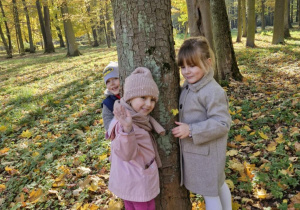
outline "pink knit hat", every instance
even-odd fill
[[[157,85],[154,81],[151,73],[150,70],[144,67],[138,67],[125,79],[124,92],[124,99],[127,103],[127,101],[136,97],[147,96],[151,96],[155,98],[156,102],[157,102],[159,95],[159,91]]]

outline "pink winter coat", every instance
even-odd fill
[[[155,150],[154,150],[150,135],[147,131],[133,124],[133,131],[127,134],[128,133],[123,132],[120,123],[115,119],[113,119],[107,133],[107,137],[112,140],[111,145],[111,168],[108,189],[122,199],[137,202],[144,202],[149,201],[157,196],[160,192],[159,185],[159,177],[157,164],[155,160]]]

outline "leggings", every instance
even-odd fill
[[[231,194],[229,189],[225,181],[220,190],[219,196],[215,197],[205,196],[204,197],[205,202],[206,210],[232,210],[231,198]]]
[[[155,210],[155,199],[152,199],[152,200],[145,202],[136,202],[124,200],[125,208],[127,210]]]

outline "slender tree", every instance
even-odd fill
[[[265,30],[265,0],[261,0],[261,29],[264,30]]]
[[[22,33],[20,25],[19,15],[18,11],[17,4],[16,0],[12,0],[13,6],[13,11],[15,27],[16,31],[17,39],[19,43],[20,49],[19,47],[19,51],[20,55],[25,55],[24,43],[23,42]]]
[[[6,18],[2,3],[2,1],[0,0],[0,5],[2,16],[3,17],[6,30],[6,36],[8,40],[8,47],[7,56],[8,58],[12,58],[12,45],[10,32],[7,21],[6,22]]]
[[[27,25],[29,40],[30,47],[29,52],[31,53],[35,53],[35,46],[34,48],[32,33],[30,20],[28,11],[27,6],[25,0],[22,0],[23,6],[24,6],[24,10],[26,17]]]
[[[95,6],[96,8],[96,2],[97,1],[93,0],[90,2],[86,2],[86,4],[85,4],[88,16],[89,17],[92,30],[92,33],[94,41],[92,46],[95,47],[99,46],[97,34],[95,21],[94,20],[92,17],[91,12],[91,5],[93,9]]]
[[[242,37],[247,37],[247,25],[246,10],[246,1],[248,0],[242,0],[241,3],[242,14],[242,18],[243,24],[242,23],[243,32]]]
[[[158,1],[148,0],[139,1],[133,0],[113,0],[114,22],[117,44],[118,58],[121,84],[123,84],[125,79],[137,66],[144,66],[150,69],[154,78],[160,90],[160,99],[154,111],[154,117],[159,120],[166,130],[166,136],[157,138],[160,156],[162,160],[163,165],[160,171],[160,176],[161,192],[156,200],[156,210],[184,210],[191,209],[191,204],[189,200],[188,192],[184,187],[180,187],[180,182],[179,173],[180,173],[178,140],[172,136],[171,130],[174,124],[175,118],[169,110],[178,107],[179,85],[179,72],[175,60],[174,40],[173,40],[171,16],[171,0],[162,0]]]
[[[285,0],[276,0],[275,3],[275,15],[274,20],[273,35],[272,44],[283,44],[284,42],[284,20],[285,4]]]
[[[226,9],[225,1],[221,0],[210,0],[210,6],[212,17],[212,22],[213,38],[215,49],[216,58],[217,70],[215,77],[218,81],[224,80],[229,81],[229,78],[232,78],[236,80],[242,80],[242,76],[239,71],[236,60],[234,49],[233,47],[231,33],[227,14]]]
[[[10,51],[9,50],[9,46],[8,45],[2,29],[1,24],[0,25],[0,35],[5,48],[7,53],[7,58],[11,58],[12,56]]]
[[[55,50],[52,39],[52,36],[50,22],[50,16],[49,9],[47,3],[48,2],[44,2],[43,8],[44,10],[44,15],[45,31],[47,41],[45,45],[45,53],[50,53],[55,52]]]
[[[247,39],[246,46],[251,47],[255,47],[255,31],[256,27],[255,14],[255,0],[247,0],[248,6],[247,4],[248,12],[247,11],[248,16]]]
[[[68,53],[67,51],[67,56],[77,56],[81,55],[81,54],[78,49],[77,42],[76,44],[75,36],[71,20],[70,19],[68,14],[69,14],[66,0],[65,0],[62,2],[61,9],[61,14],[62,12],[64,26],[67,43]]]
[[[284,17],[284,38],[288,38],[291,37],[290,33],[290,29],[289,14],[289,0],[285,0],[285,4]]]
[[[44,20],[42,12],[41,5],[39,0],[36,0],[36,4],[39,20],[41,30],[44,43],[44,46],[48,46],[47,45],[47,40],[45,26]],[[47,47],[43,47],[45,48]]]
[[[242,9],[241,1],[243,0],[238,0],[238,24],[237,22],[238,26],[238,32],[236,42],[241,42],[242,32],[242,20],[243,22],[242,18],[242,14],[241,7]]]
[[[106,30],[106,35],[107,45],[109,49],[111,46],[111,23],[109,15],[108,0],[106,0],[105,3],[105,12],[106,28],[105,26]]]
[[[188,20],[190,32],[191,37],[192,36],[205,36],[209,42],[211,47],[214,48],[213,42],[213,38],[211,22],[210,5],[210,1],[208,0],[186,0],[187,7],[188,11]]]

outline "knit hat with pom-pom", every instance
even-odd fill
[[[157,85],[153,79],[152,75],[149,69],[148,69],[144,67],[138,67],[125,79],[124,92],[124,99],[126,102],[133,98],[145,96],[151,96],[156,99],[154,100],[157,102],[159,95],[159,91]]]

